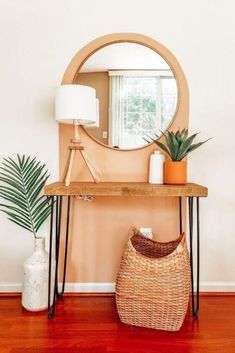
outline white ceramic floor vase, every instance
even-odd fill
[[[45,249],[45,238],[35,238],[34,249],[33,253],[25,262],[23,266],[24,270],[23,284],[22,295],[22,305],[26,310],[33,311],[39,311],[47,309],[48,305],[48,276],[49,260],[49,256]],[[55,260],[52,256],[52,265],[51,292],[51,299],[50,303],[52,306],[53,300],[54,276]]]

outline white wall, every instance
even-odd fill
[[[58,165],[58,133],[56,124],[53,120],[53,95],[55,86],[59,84],[63,73],[73,55],[86,43],[98,36],[114,32],[138,32],[154,38],[170,49],[179,60],[188,80],[191,100],[190,126],[193,131],[202,131],[202,137],[212,137],[214,139],[190,156],[189,167],[190,180],[209,186],[209,198],[201,201],[201,245],[202,251],[201,280],[212,289],[235,289],[235,267],[234,263],[235,235],[235,173],[235,140],[234,136],[235,118],[234,82],[235,74],[235,29],[234,20],[235,4],[233,0],[220,1],[216,0],[148,0],[144,1],[128,0],[113,1],[109,0],[89,0],[85,1],[71,0],[62,1],[54,0],[0,0],[0,91],[1,97],[0,122],[0,157],[25,152],[38,157],[46,163],[51,173],[51,180],[56,180]],[[31,235],[8,222],[3,214],[0,214],[0,283],[21,282],[21,263],[31,253],[33,241]]]

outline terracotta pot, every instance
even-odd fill
[[[164,183],[167,184],[186,184],[187,182],[187,162],[185,161],[166,161],[164,164]]]

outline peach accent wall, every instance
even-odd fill
[[[108,72],[91,72],[87,73],[78,73],[75,79],[74,83],[79,84],[86,85],[92,87],[96,89],[96,96],[99,100],[100,125],[99,128],[87,128],[87,130],[92,136],[100,141],[105,144],[109,143],[108,142],[108,138],[104,139],[102,135],[103,130],[108,132],[108,125],[109,103],[109,77]]]
[[[176,238],[179,234],[178,221],[178,200],[174,198],[110,197],[97,197],[90,203],[75,199],[73,200],[68,267],[68,274],[67,281],[72,282],[111,282],[115,281],[122,252],[131,226],[148,226],[153,228],[154,238],[161,241],[165,241]],[[120,151],[107,148],[90,138],[82,128],[80,128],[83,143],[87,153],[97,165],[102,172],[102,181],[148,181],[148,163],[151,152],[156,149],[155,145],[131,151]],[[66,70],[62,83],[72,83],[78,69],[88,56],[99,48],[110,43],[122,41],[132,41],[146,45],[160,53],[165,58],[172,69],[177,80],[179,100],[178,109],[171,127],[172,129],[188,127],[188,88],[184,74],[178,62],[171,52],[159,43],[152,39],[138,34],[122,33],[101,37],[90,43],[76,54]],[[73,133],[73,126],[61,124],[59,129],[60,149],[60,175],[62,175],[67,156],[67,146]],[[73,173],[71,180],[92,181],[80,156],[76,156],[76,169]]]

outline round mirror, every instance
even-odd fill
[[[177,106],[177,84],[173,73],[167,62],[155,51],[143,45],[131,42],[121,42],[108,45],[98,50],[87,59],[77,73],[73,83],[77,84],[86,85],[95,88],[99,104],[97,104],[97,122],[92,126],[84,126],[86,132],[93,138],[99,142],[109,147],[120,149],[134,149],[142,147],[148,144],[148,136],[158,135],[170,125],[174,117]]]

